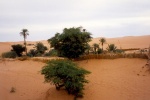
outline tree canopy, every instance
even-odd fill
[[[56,51],[57,49],[58,55],[70,58],[76,58],[83,54],[87,48],[87,45],[90,40],[91,42],[91,38],[92,38],[90,33],[84,30],[86,29],[83,29],[83,31],[81,27],[74,28],[75,27],[71,28],[64,28],[63,32],[60,34],[61,33],[56,33],[55,36],[49,39],[48,40],[49,44],[50,42],[51,47],[53,47]]]
[[[42,68],[41,73],[42,74],[44,75],[45,81],[46,82],[54,84],[57,90],[58,90],[62,87],[65,87],[66,91],[70,94],[71,94],[75,95],[75,99],[77,97],[82,97],[84,93],[83,92],[84,88],[84,84],[89,82],[85,78],[85,76],[88,74],[90,74],[90,72],[82,68],[78,67],[78,65],[73,62],[69,60],[64,60],[58,59],[60,60],[50,60],[47,64],[47,65]]]

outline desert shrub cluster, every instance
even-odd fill
[[[7,52],[2,53],[2,57],[5,58],[14,58],[22,56],[23,51],[25,51],[25,47],[21,46],[23,45],[18,44],[16,45],[12,45],[12,50]]]
[[[47,49],[46,45],[45,47],[43,43],[39,42],[35,44],[37,45],[34,46],[35,49],[31,49],[27,54],[27,56],[33,57],[44,56],[44,54]]]
[[[5,58],[16,58],[17,56],[16,52],[12,51],[7,52],[3,53],[2,52],[2,57]]]
[[[59,90],[64,87],[65,89],[68,93],[68,94],[72,94],[75,95],[75,99],[77,97],[81,97],[83,96],[84,84],[84,83],[88,83],[88,80],[85,79],[85,75],[89,74],[90,72],[84,69],[77,66],[78,65],[69,60],[52,60],[48,62],[47,65],[42,68],[41,73],[42,74],[44,75],[45,81],[46,82],[50,83],[54,85],[55,85],[56,89]]]

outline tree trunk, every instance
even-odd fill
[[[27,56],[27,50],[25,37],[25,32],[24,34],[24,39],[25,51],[25,52]]]

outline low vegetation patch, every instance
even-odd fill
[[[15,93],[16,91],[17,90],[13,87],[11,87],[10,93]]]
[[[48,62],[47,65],[42,68],[41,73],[42,74],[44,75],[45,81],[46,82],[50,83],[54,85],[55,85],[56,89],[59,90],[60,90],[60,88],[64,87],[65,89],[68,93],[68,94],[72,94],[75,95],[75,98],[79,97],[83,97],[84,83],[88,83],[88,80],[85,79],[85,75],[89,74],[90,72],[84,69],[77,66],[76,64],[69,60],[52,60]]]
[[[2,53],[2,58],[16,58],[17,56],[16,52],[14,51],[10,51],[8,52]]]
[[[115,54],[117,53],[114,53],[110,54],[94,54],[79,56],[81,57],[75,60],[80,60],[93,59],[110,59],[123,58],[140,58],[147,59],[147,55],[145,54],[140,53],[138,54],[134,53],[126,54],[124,53],[120,54],[122,53]]]

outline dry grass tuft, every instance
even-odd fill
[[[96,54],[98,55],[94,54],[86,55],[79,57],[81,58],[79,58],[75,60],[80,60],[93,59],[111,59],[124,58],[140,58],[147,59],[147,58],[146,54],[139,53],[139,54],[134,53],[126,54],[119,54],[112,53],[108,54]]]
[[[31,59],[31,60],[41,62],[46,63],[50,61],[50,60],[59,59],[63,59],[65,58],[55,57],[34,57],[32,58]]]
[[[21,56],[23,57],[19,57],[16,59],[22,61],[29,60],[30,60],[30,57],[26,56]]]
[[[13,86],[10,91],[10,93],[15,93],[16,91],[16,90]]]

